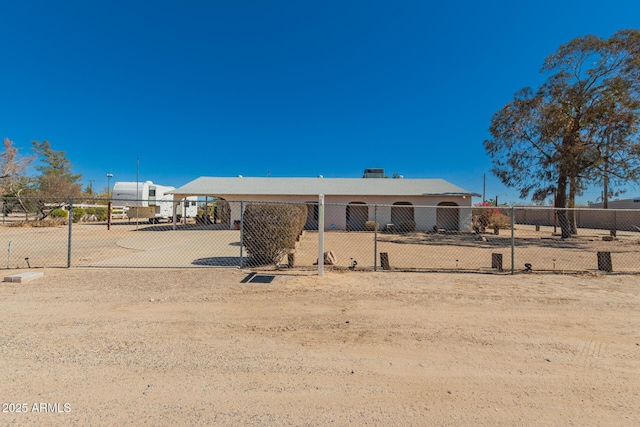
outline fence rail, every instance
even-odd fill
[[[318,203],[284,203],[273,201],[272,205],[304,207],[303,230],[275,262],[279,268],[308,269],[330,268],[360,270],[506,272],[582,272],[601,271],[625,273],[640,273],[640,210],[565,209],[573,234],[563,239],[557,209],[546,207],[521,207],[505,208],[485,207],[345,204],[326,204],[321,208]],[[0,267],[7,269],[53,267],[244,267],[250,265],[257,249],[248,244],[250,224],[246,223],[244,214],[253,201],[200,200],[196,206],[177,205],[170,212],[140,199],[137,209],[105,199],[60,200],[4,199],[2,203],[0,249],[6,248],[6,264],[0,260]],[[265,229],[263,246],[270,245],[276,233]],[[275,214],[271,225],[275,226],[284,220]],[[324,226],[319,228],[323,215]]]

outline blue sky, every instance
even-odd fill
[[[0,131],[28,155],[32,140],[49,140],[54,149],[66,151],[75,172],[83,175],[84,183],[101,189],[107,185],[106,173],[113,173],[115,181],[135,181],[138,158],[140,179],[178,187],[200,176],[297,176],[360,177],[366,167],[383,167],[389,176],[397,172],[407,178],[442,178],[471,191],[482,193],[485,173],[487,199],[499,195],[500,201],[518,201],[516,190],[503,187],[491,174],[491,162],[483,147],[493,113],[506,104],[521,87],[539,85],[546,77],[538,72],[545,57],[573,38],[591,33],[605,38],[622,28],[640,28],[640,2],[636,0],[567,0],[456,2],[399,1],[114,1],[102,2],[67,0],[61,2],[24,0],[0,2],[2,65],[0,69]],[[591,189],[580,199],[594,201],[601,189]],[[630,186],[627,197],[639,195],[637,186]]]

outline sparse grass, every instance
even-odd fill
[[[5,226],[10,227],[56,227],[64,226],[68,225],[68,218],[47,218],[42,220],[26,221],[16,221],[10,222],[5,224]]]

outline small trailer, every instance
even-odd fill
[[[144,182],[116,182],[113,189],[112,198],[114,206],[122,206],[128,208],[126,211],[128,218],[140,218],[147,219],[151,223],[158,223],[162,220],[172,221],[173,217],[173,196],[165,193],[175,189],[175,187],[155,184],[151,181]],[[193,196],[179,202],[177,208],[177,219],[178,223],[184,217],[197,217],[197,197]]]

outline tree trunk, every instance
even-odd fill
[[[603,185],[603,209],[608,209],[608,158],[605,158],[604,161]]]
[[[577,228],[576,213],[574,209],[575,207],[575,199],[577,191],[576,179],[571,177],[569,188],[569,195],[568,206],[571,210],[567,211],[567,213],[571,235],[577,235]]]
[[[558,222],[561,228],[562,238],[571,238],[571,232],[570,225],[568,220],[566,207],[567,203],[567,183],[568,179],[566,174],[560,172],[558,179],[556,192],[555,205]]]

